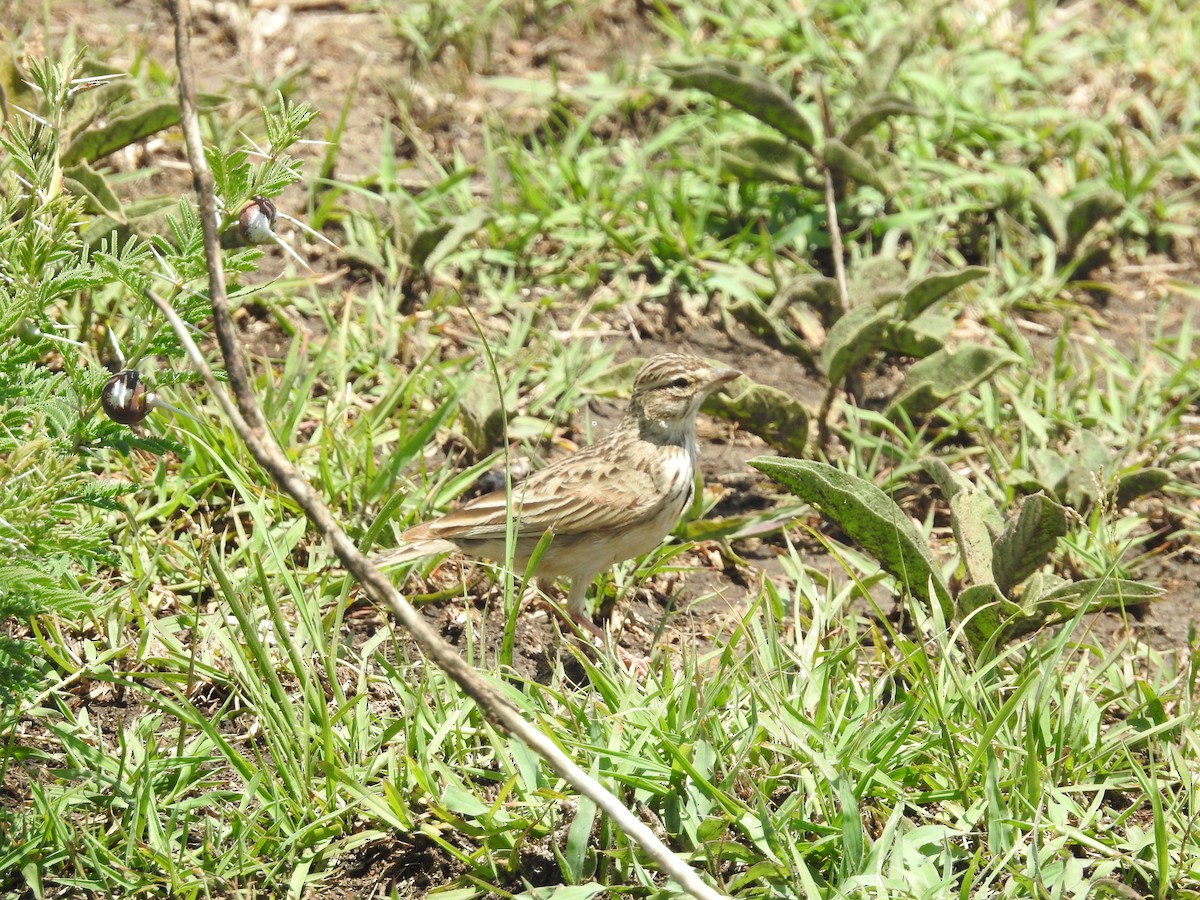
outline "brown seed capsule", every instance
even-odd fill
[[[124,425],[133,425],[139,423],[148,416],[154,405],[154,394],[148,392],[137,370],[125,369],[109,378],[103,389],[101,397],[102,405],[107,415],[113,420]]]
[[[240,212],[238,228],[243,239],[248,243],[257,245],[274,240],[274,225],[278,215],[276,207],[269,199],[256,195]]]

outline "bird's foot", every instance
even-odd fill
[[[569,614],[571,621],[587,634],[591,636],[596,646],[605,646],[606,632],[599,626],[584,612],[571,611]],[[615,649],[619,658],[624,665],[641,678],[649,673],[649,657],[629,651],[615,643]]]

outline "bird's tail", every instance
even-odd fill
[[[453,543],[440,539],[430,538],[410,541],[398,547],[372,556],[372,561],[380,568],[389,568],[429,556],[448,553],[457,549]]]

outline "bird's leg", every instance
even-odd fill
[[[581,578],[572,578],[567,600],[567,612],[570,619],[583,630],[593,636],[594,641],[599,645],[606,637],[605,631],[593,621],[587,610],[586,599],[587,588],[591,580],[585,580]],[[649,658],[640,654],[633,653],[615,643],[615,649],[622,663],[641,677],[649,672]]]
[[[597,625],[588,613],[586,599],[588,581],[581,578],[571,578],[567,601],[567,612],[570,619],[575,623],[595,637],[603,639],[605,635],[604,630]]]

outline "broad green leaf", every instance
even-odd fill
[[[516,408],[518,389],[529,369],[531,362],[525,359],[503,385],[503,396],[499,393],[495,382],[489,377],[474,378],[470,381],[459,406],[459,420],[464,437],[477,456],[481,457],[503,442],[509,411]]]
[[[1007,527],[994,544],[993,572],[996,583],[1005,596],[1011,596],[1013,588],[1043,565],[1057,544],[1057,539],[1066,533],[1069,511],[1041,492],[1024,498],[1016,517]]]
[[[921,115],[921,109],[907,99],[891,93],[879,93],[865,99],[861,104],[856,106],[858,112],[850,122],[841,136],[841,140],[849,147],[853,147],[862,136],[884,121],[899,115]]]
[[[907,277],[907,270],[904,264],[894,256],[885,254],[868,257],[857,262],[848,274],[848,289],[853,305],[860,305],[868,301],[864,298],[874,298],[887,291],[895,291],[899,295],[899,286],[903,284]]]
[[[801,360],[809,367],[815,367],[815,354],[807,342],[776,315],[758,297],[742,297],[725,304],[724,311],[735,318],[753,333]]]
[[[176,208],[178,203],[178,198],[162,197],[155,197],[142,200],[134,200],[122,206],[123,221],[118,221],[104,214],[98,214],[89,222],[81,233],[81,237],[92,247],[111,235],[113,231],[126,225],[159,216],[166,210]],[[152,222],[148,227],[140,229],[144,231],[154,226]]]
[[[11,118],[13,105],[28,110],[35,110],[38,102],[37,96],[32,89],[20,68],[18,59],[19,53],[15,48],[19,42],[14,40],[7,28],[0,27],[0,116],[4,120]]]
[[[490,808],[480,800],[478,796],[469,790],[460,782],[448,780],[442,789],[441,798],[441,805],[453,812],[471,818],[477,819],[487,816]]]
[[[1158,598],[1164,593],[1162,589],[1155,586],[1122,579],[1106,578],[1063,583],[1045,593],[1029,592],[1021,598],[1021,612],[1009,616],[1003,623],[999,641],[1009,642],[1044,626],[1069,621],[1079,614],[1082,606],[1087,613],[1110,608],[1144,604]]]
[[[822,161],[832,171],[862,184],[870,185],[885,194],[890,194],[895,188],[885,176],[886,168],[869,160],[856,150],[848,146],[836,137],[827,140],[821,150]]]
[[[1025,580],[1020,593],[1021,602],[1025,608],[1033,608],[1040,599],[1063,586],[1069,584],[1067,580],[1050,572],[1039,571],[1032,574]]]
[[[1006,486],[1017,494],[1033,494],[1040,490],[1052,491],[1048,486],[1044,484],[1029,470],[1016,466],[1007,472],[1005,480]]]
[[[757,861],[750,865],[743,871],[739,871],[728,883],[727,890],[735,894],[743,887],[748,887],[755,891],[761,890],[763,885],[768,885],[775,881],[781,881],[794,877],[794,870],[788,866],[756,853],[753,858]]]
[[[1072,467],[1060,450],[1043,447],[1037,447],[1028,454],[1034,470],[1034,489],[1043,489],[1053,494],[1060,501],[1065,499],[1067,479]]]
[[[977,656],[982,656],[985,650],[1002,641],[1005,625],[1012,616],[1020,611],[1018,605],[1004,598],[994,582],[972,585],[960,591],[956,600],[957,617],[963,624],[963,629],[972,650]]]
[[[766,385],[758,384],[746,377],[741,377],[725,387],[724,391],[709,396],[702,407],[706,412],[718,414],[737,422],[744,428],[783,452],[794,454],[802,453],[807,440],[809,413],[802,404],[783,391]]]
[[[891,306],[885,306],[882,310],[865,305],[854,307],[843,315],[830,329],[821,356],[821,363],[831,384],[839,384],[854,365],[878,350],[895,311]]]
[[[705,289],[711,294],[723,293],[731,298],[764,300],[773,295],[777,287],[773,278],[755,271],[743,262],[728,263],[710,259],[701,262]]]
[[[993,584],[993,543],[1004,524],[994,501],[981,491],[973,489],[959,492],[950,501],[952,526],[971,585]]]
[[[914,417],[930,412],[952,397],[970,390],[1013,360],[1012,355],[1004,351],[968,344],[953,350],[944,348],[917,362],[909,369],[886,411],[889,416],[901,408],[908,415]]]
[[[62,145],[68,145],[78,135],[108,114],[127,105],[133,92],[133,82],[123,76],[122,70],[94,59],[86,59],[76,74],[78,78],[100,80],[87,89],[74,93],[64,112],[61,136]],[[103,83],[108,76],[119,76],[112,80]]]
[[[179,124],[179,105],[176,101],[147,100],[133,103],[123,107],[105,121],[103,126],[81,132],[72,139],[63,154],[62,162],[65,167],[81,161],[92,162],[131,144]],[[225,102],[225,98],[215,95],[203,95],[199,102],[202,107],[207,109]]]
[[[106,178],[95,170],[85,161],[64,170],[64,183],[71,192],[84,197],[88,200],[88,211],[93,214],[104,215],[120,225],[128,224],[120,201],[110,188]]]
[[[593,881],[588,883],[559,886],[552,888],[535,888],[512,896],[514,900],[547,900],[551,897],[555,900],[590,900],[594,897],[608,895],[611,891],[610,887]],[[464,898],[478,896],[478,891],[464,892]],[[439,891],[429,896],[436,896],[440,900],[447,895]]]
[[[1067,505],[1079,510],[1086,510],[1099,499],[1102,488],[1100,481],[1112,461],[1112,454],[1105,440],[1095,433],[1087,429],[1077,432],[1068,445],[1065,452],[1069,466],[1060,497]]]
[[[970,266],[954,272],[938,273],[925,276],[906,290],[900,304],[901,316],[906,322],[914,319],[936,301],[962,285],[978,279],[989,273],[989,269],[979,266]]]
[[[174,126],[179,122],[179,108],[176,102],[153,101],[134,103],[124,108],[115,116],[107,120],[102,127],[82,132],[73,139],[64,154],[64,164],[70,165],[78,161],[93,161],[155,133]]]
[[[861,66],[858,77],[852,87],[852,95],[864,103],[872,97],[881,95],[893,81],[903,59],[911,49],[910,41],[907,35],[888,32],[878,36],[871,44],[868,51],[869,64]],[[925,40],[924,35],[930,32],[923,32],[921,40]]]
[[[430,227],[420,230],[414,236],[409,251],[409,261],[413,268],[424,271],[424,262],[428,257],[450,232],[453,224],[450,220],[443,220]]]
[[[690,64],[668,64],[660,66],[676,86],[699,89],[751,115],[774,128],[785,136],[811,152],[816,142],[816,130],[808,118],[788,95],[762,72],[750,66],[727,60],[708,60]]]
[[[1160,489],[1175,478],[1168,470],[1157,468],[1147,468],[1121,475],[1118,479],[1117,488],[1115,495],[1115,507],[1119,510],[1125,508],[1137,498]]]
[[[768,135],[757,135],[736,139],[722,149],[721,163],[725,172],[735,180],[753,182],[777,182],[785,184],[798,184],[808,158],[803,150],[792,141]]]
[[[759,457],[749,461],[750,465],[760,470],[818,509],[822,514],[836,523],[848,536],[879,561],[883,568],[898,579],[912,594],[928,603],[938,602],[948,622],[953,612],[949,591],[925,541],[899,506],[873,483],[815,461],[768,457]]]
[[[967,478],[953,471],[940,458],[922,460],[922,468],[937,484],[950,505],[952,528],[972,587],[989,586],[999,595],[994,583],[993,566],[993,543],[1003,527],[1003,520],[994,502],[984,493],[975,488]],[[962,599],[961,594],[958,601],[961,610]],[[973,643],[975,639],[967,632]]]
[[[1166,592],[1159,586],[1118,578],[1083,579],[1063,584],[1037,598],[1036,606],[1039,610],[1045,608],[1061,617],[1073,617],[1078,610],[1080,602],[1088,602],[1090,609],[1098,610],[1120,605],[1134,606],[1152,601],[1162,596]],[[1028,609],[1029,605],[1023,597],[1021,607]]]
[[[903,23],[897,23],[899,27],[878,31],[866,47],[866,64],[858,67],[857,78],[852,87],[852,96],[863,102],[886,91],[895,80],[902,63],[911,57],[915,48],[925,45],[930,35],[937,32],[944,17],[943,9],[937,5],[905,4],[902,8],[906,10]],[[915,73],[921,70],[920,65],[907,67],[907,71]],[[939,78],[930,71],[931,78]]]
[[[909,323],[894,324],[886,336],[884,343],[884,350],[919,359],[932,355],[945,346],[945,342],[955,325],[955,321],[953,317],[927,311]]]
[[[920,464],[921,468],[938,487],[944,498],[949,502],[962,493],[967,492],[973,489],[972,483],[964,476],[951,470],[941,458],[931,457],[922,460]]]
[[[906,181],[906,171],[900,159],[892,150],[891,145],[874,133],[868,133],[860,138],[853,147],[853,151],[866,158],[877,171],[877,180],[890,188],[893,194],[897,187]]]
[[[855,305],[871,306],[877,309],[889,308],[891,318],[895,322],[899,307],[898,302],[902,296],[902,291],[892,286],[883,286],[858,294],[850,293]]]
[[[827,322],[831,320],[830,314],[841,310],[842,301],[836,279],[817,274],[805,274],[797,277],[787,282],[780,287],[775,299],[771,304],[772,309],[797,303],[804,303],[821,313],[823,319]]]

